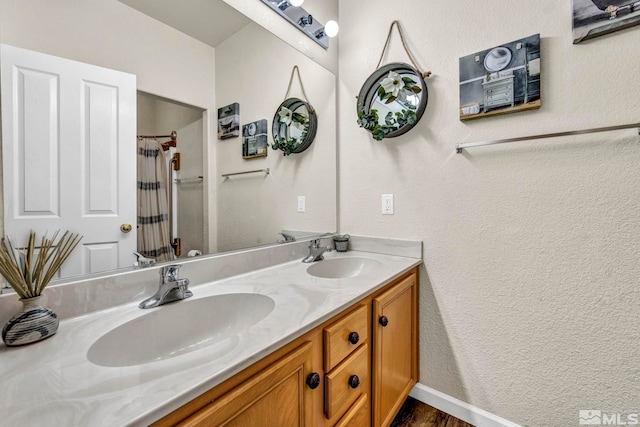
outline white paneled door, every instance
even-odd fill
[[[50,237],[56,229],[78,232],[84,236],[79,246],[62,268],[61,277],[108,270],[133,265],[136,246],[136,80],[134,75],[1,44],[2,142],[5,234],[24,245],[31,228],[40,235],[47,231]],[[125,233],[120,229],[123,224],[131,224],[131,232]]]

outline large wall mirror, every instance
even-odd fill
[[[169,133],[177,131],[176,147],[168,149],[180,153],[181,169],[172,176],[177,235],[181,240],[181,255],[224,252],[262,245],[278,244],[285,239],[279,233],[301,237],[336,231],[336,76],[221,0],[191,0],[188,6],[178,0],[86,0],[80,3],[70,0],[31,0],[27,2],[0,0],[0,43],[135,75],[135,117],[135,135],[158,136],[159,142],[170,142]],[[217,139],[217,108],[239,103],[240,126],[265,119],[269,122],[268,136],[271,145],[271,119],[282,100],[293,65],[299,66],[309,100],[315,107],[319,124],[314,144],[300,155],[284,157],[270,149],[266,157],[242,159],[242,137]],[[117,268],[131,268],[136,259],[126,251],[125,262],[96,269],[94,265],[109,265],[109,261],[92,263],[91,257],[77,249],[80,266],[61,271],[65,277]],[[12,209],[16,199],[3,197],[4,211]],[[240,172],[269,169],[269,173],[254,173],[224,176]],[[298,200],[301,196],[306,200],[304,212],[299,212]],[[4,189],[11,185],[11,177],[3,173]],[[3,234],[12,234],[2,218]],[[300,97],[299,89],[294,86],[291,95]],[[130,155],[135,157],[135,140]],[[55,222],[46,229],[53,231]],[[7,88],[0,87],[5,97]]]

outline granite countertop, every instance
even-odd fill
[[[173,304],[187,304],[203,297],[233,293],[257,293],[270,297],[275,303],[274,310],[262,320],[239,333],[226,336],[223,344],[207,346],[175,357],[134,366],[118,367],[97,366],[88,360],[87,351],[98,338],[120,325],[156,310],[166,309],[169,305],[147,310],[138,309],[138,300],[125,304],[61,321],[58,333],[49,339],[22,347],[7,347],[0,343],[0,403],[4,425],[29,426],[89,426],[148,425],[249,366],[265,356],[320,324],[422,262],[420,259],[365,252],[352,251],[345,253],[327,253],[325,259],[344,257],[365,257],[378,260],[376,268],[349,279],[327,279],[311,276],[305,270],[310,266],[297,260],[192,287],[194,297]],[[161,329],[148,340],[163,339]]]

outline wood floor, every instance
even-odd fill
[[[475,427],[462,421],[410,397],[406,400],[390,427]]]

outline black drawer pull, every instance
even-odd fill
[[[384,327],[386,327],[388,324],[388,318],[385,316],[380,316],[379,320],[379,324]]]
[[[354,389],[358,387],[360,385],[360,381],[358,376],[356,375],[351,375],[349,378],[348,382],[350,387]]]
[[[348,337],[348,341],[352,344],[357,344],[359,341],[359,336],[358,332],[351,332]]]
[[[319,374],[315,372],[310,374],[309,374],[306,380],[306,384],[312,389],[316,389],[320,384],[321,379]]]

